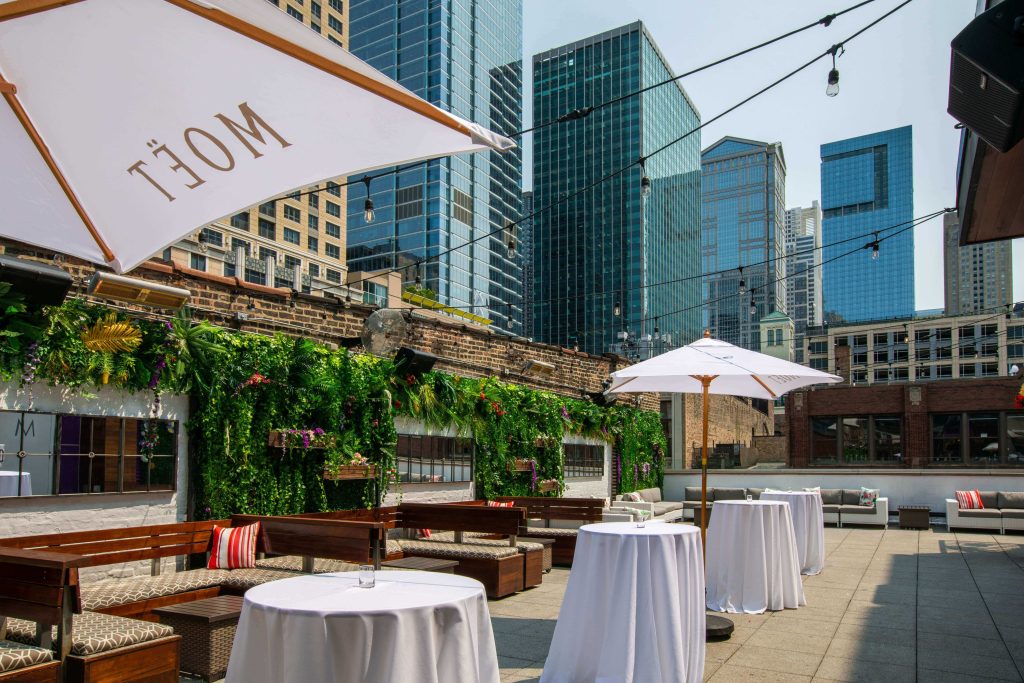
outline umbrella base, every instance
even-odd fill
[[[734,631],[734,625],[732,621],[727,618],[715,615],[706,615],[706,641],[728,639]]]

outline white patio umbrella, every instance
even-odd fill
[[[0,156],[0,235],[105,264],[121,273],[205,224],[276,195],[338,177],[417,160],[479,150],[506,150],[515,146],[510,140],[436,108],[264,0],[0,0],[0,138],[3,147]]]
[[[703,430],[701,524],[702,544],[705,543],[709,400],[709,393],[768,399],[774,399],[788,391],[813,384],[841,382],[843,378],[711,338],[707,330],[702,339],[611,374],[613,382],[608,393],[649,392],[682,393],[701,393],[703,397]]]

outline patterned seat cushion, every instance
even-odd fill
[[[228,576],[229,572],[225,570],[194,569],[186,571],[150,576],[131,577],[119,579],[109,579],[82,585],[81,591],[83,608],[89,610],[97,610],[217,586]]]
[[[221,581],[219,585],[244,592],[250,588],[273,581],[301,576],[301,572],[282,569],[261,568],[257,567],[232,570],[226,572],[228,576]]]
[[[560,536],[572,536],[574,537],[578,535],[578,529],[533,527],[528,527],[525,536],[535,536],[548,538],[552,538]]]
[[[270,569],[279,569],[302,572],[302,557],[298,556],[277,556],[256,561],[257,568]],[[319,558],[315,558],[313,573],[317,574],[339,572],[358,571],[359,564],[338,560]]]
[[[0,640],[0,672],[7,672],[25,668],[52,661],[52,653],[48,650],[21,643],[4,640]]]
[[[73,616],[71,654],[78,656],[87,656],[175,635],[172,628],[161,624],[94,612],[84,612]],[[31,644],[35,636],[35,622],[17,619],[8,619],[8,639],[16,642]]]
[[[519,550],[508,546],[494,546],[474,544],[444,542],[429,540],[402,540],[401,545],[405,554],[419,555],[455,559],[463,558],[472,559],[500,559],[519,555]]]
[[[489,534],[478,532],[465,532],[464,537],[463,544],[485,545],[497,547],[510,547],[507,540],[481,538]],[[517,540],[517,549],[523,552],[539,550],[543,550],[544,544],[534,543],[527,541]],[[431,537],[432,541],[450,542],[454,544],[454,532],[446,531],[448,532],[438,532]]]

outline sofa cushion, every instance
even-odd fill
[[[290,555],[262,559],[256,561],[257,568],[264,569],[275,569],[302,572],[303,558],[299,556]],[[322,558],[315,558],[313,570],[314,574],[354,571],[358,571],[360,564],[338,560]]]
[[[143,576],[109,579],[81,585],[81,594],[83,609],[96,610],[158,598],[218,586],[230,573],[225,570],[196,569],[153,576]]]
[[[646,502],[655,503],[661,502],[662,498],[660,488],[646,488],[639,490],[642,500]]]
[[[843,495],[841,503],[843,505],[860,505],[860,497],[861,493],[859,488],[857,489],[843,489]]]
[[[997,507],[1001,509],[1024,509],[1024,492],[1007,492],[999,491],[997,497]]]
[[[843,489],[826,489],[822,488],[820,492],[823,505],[839,505],[843,504]]]
[[[874,507],[876,501],[879,496],[879,489],[872,489],[864,487],[861,487],[859,505],[867,507]]]
[[[87,611],[73,616],[71,654],[78,656],[93,655],[174,635],[173,629],[168,625]],[[24,643],[30,643],[34,640],[36,624],[30,621],[15,619],[8,619],[8,640]]]
[[[221,582],[222,586],[243,592],[253,587],[278,580],[302,576],[301,572],[281,569],[259,568],[245,568],[226,572],[228,576]]]
[[[260,530],[260,521],[244,526],[227,528],[218,526],[214,527],[208,564],[207,569],[226,569],[251,568],[255,567],[256,546]]]
[[[663,501],[665,502],[656,502],[652,504],[653,510],[655,516],[661,516],[671,512],[683,509],[683,503],[677,502]]]
[[[1012,508],[1004,508],[1000,510],[1002,518],[1024,519],[1024,509]]]
[[[496,547],[510,547],[507,539],[494,539],[482,538],[482,536],[489,535],[479,532],[465,532],[463,538],[463,545],[482,545]],[[543,544],[517,540],[516,548],[521,552],[525,552],[545,549]],[[436,533],[431,540],[435,542],[444,542],[455,543],[455,533],[450,531]]]
[[[981,509],[988,506],[983,505],[981,501],[980,496],[977,490],[956,490],[955,496],[959,509]]]
[[[715,493],[715,500],[745,500],[746,492],[744,488],[716,488]]]
[[[621,495],[620,500],[627,502],[644,502],[642,494],[638,491],[634,491],[632,492],[628,492]]]
[[[998,491],[978,491],[984,508],[998,508]]]
[[[765,490],[765,488],[749,487],[745,490],[748,495],[751,495],[754,500],[760,500],[761,495]]]
[[[839,506],[839,511],[843,516],[850,515],[871,515],[875,513],[875,506],[862,506],[858,504],[850,505],[843,505]]]
[[[1000,510],[992,508],[994,509],[971,509],[959,510],[959,516],[963,518],[1000,518],[1001,516]]]
[[[699,502],[701,499],[701,487],[684,487],[684,501],[695,501]],[[714,489],[708,487],[707,492],[708,500],[713,500],[713,493]]]
[[[407,554],[457,559],[461,558],[482,559],[500,559],[519,555],[519,550],[506,545],[502,546],[472,545],[426,540],[412,540],[410,541],[401,541],[403,551]]]
[[[7,640],[0,640],[0,673],[12,671],[50,662],[53,658],[50,650]]]
[[[564,537],[574,537],[578,535],[578,528],[559,528],[553,527],[549,528],[533,527],[528,527],[525,536],[533,536],[545,538]],[[614,508],[616,512],[625,508]]]
[[[824,514],[839,513],[842,506],[837,504],[823,504],[822,509]]]

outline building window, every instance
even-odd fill
[[[314,192],[308,195],[307,194],[309,209],[318,209],[319,203],[319,195]]]
[[[935,331],[935,338],[938,340],[951,340],[951,328],[940,328]]]
[[[1006,332],[1007,339],[1012,339],[1016,340],[1020,339],[1024,339],[1024,325],[1017,325],[1015,326],[1008,326]]]
[[[284,259],[284,264],[286,268],[295,270],[297,274],[301,269],[301,260],[293,256],[285,254]]]
[[[890,371],[887,369],[875,369],[873,374],[873,378],[874,382],[879,383],[885,382],[889,381],[890,377]]]
[[[872,416],[828,416],[812,418],[811,463],[817,465],[897,464],[902,462],[902,417],[895,415],[876,415]]]
[[[827,354],[827,341],[813,341],[809,343],[809,353],[814,354]]]
[[[283,241],[297,245],[301,245],[301,236],[299,232],[290,228],[284,227],[283,230]]]
[[[1007,344],[1007,358],[1024,358],[1024,344]]]
[[[308,271],[311,278],[320,276],[320,265],[313,263],[308,264]]]
[[[926,361],[930,359],[931,355],[931,350],[928,348],[919,348],[915,350],[916,359],[919,361]]]
[[[875,350],[873,353],[873,359],[875,363],[885,363],[889,362],[889,355],[888,350]]]
[[[270,201],[264,203],[259,206],[259,213],[272,218],[276,218],[276,201]]]
[[[854,352],[851,356],[851,361],[853,365],[867,365],[867,351],[862,351],[860,352]]]
[[[922,343],[926,343],[930,340],[932,333],[932,329],[919,329],[915,331],[914,339],[915,337],[915,342]]]
[[[927,366],[918,366],[915,371],[915,378],[919,380],[924,379],[931,379],[931,367]]]
[[[812,369],[824,371],[828,371],[828,362],[827,358],[811,358],[809,364]]]
[[[301,11],[292,7],[289,4],[286,8],[287,13],[295,19],[301,22],[303,21],[303,16]]]
[[[340,238],[340,225],[333,223],[329,221],[326,221],[325,228],[327,235],[336,238]]]
[[[311,13],[312,17],[319,19],[321,16],[321,5],[317,2],[313,1],[315,2],[311,2]]]
[[[343,35],[343,25],[340,20],[333,16],[329,15],[327,23],[329,27],[338,33]]]
[[[301,221],[301,213],[299,209],[295,207],[289,205],[285,205],[283,210],[284,218],[292,221],[297,223]]]
[[[325,209],[328,214],[336,217],[340,217],[341,213],[340,205],[334,202],[330,201],[326,201]]]
[[[340,197],[340,186],[336,183],[332,181],[328,181],[326,184],[326,189],[328,193],[337,197]]]
[[[867,370],[854,370],[851,375],[851,380],[854,384],[867,382]]]
[[[307,249],[312,252],[317,253],[319,249],[319,243],[318,238],[311,236],[307,236]]]
[[[867,335],[854,335],[853,340],[853,345],[856,347],[866,347],[867,343]]]
[[[975,376],[975,364],[960,364],[959,371],[960,377],[971,377]]]
[[[199,243],[203,243],[219,247],[223,247],[223,235],[221,232],[207,228],[203,228],[200,232],[198,239]],[[245,214],[247,219],[248,214]]]
[[[260,218],[258,222],[258,234],[262,237],[272,240],[276,239],[276,224],[266,219]]]
[[[231,217],[230,222],[231,227],[239,230],[250,231],[250,216],[248,212],[243,212],[234,215]]]
[[[952,377],[952,365],[940,365],[936,367],[936,377],[940,379],[946,379]]]
[[[325,243],[325,256],[335,259],[340,259],[340,246],[329,243]]]
[[[343,4],[342,0],[329,0],[328,4],[331,8],[340,13],[343,12]]]
[[[266,275],[264,271],[246,267],[244,270],[244,280],[249,283],[261,285],[266,285]]]
[[[950,359],[952,355],[951,347],[945,346],[943,347],[937,347],[935,350],[935,358],[940,360],[945,359]]]
[[[277,252],[274,250],[260,245],[258,252],[258,257],[260,261],[266,261],[268,258],[276,262],[277,256]]]
[[[883,346],[888,344],[888,333],[877,333],[873,335],[873,342],[875,346]]]
[[[452,215],[454,219],[458,220],[468,226],[473,226],[473,201],[470,195],[456,188],[452,188],[453,200]]]
[[[599,478],[604,476],[604,445],[564,444],[564,478]]]
[[[395,202],[396,220],[402,220],[416,217],[423,214],[423,185],[416,185],[410,187],[398,189],[395,194]]]
[[[473,454],[472,440],[464,438],[399,434],[396,450],[398,477],[402,483],[472,482],[473,478],[472,464]]]
[[[326,271],[326,279],[331,282],[337,283],[341,283],[341,275],[340,271],[328,268]]]
[[[892,355],[893,362],[908,362],[908,349],[904,348],[895,348]]]
[[[206,256],[198,254],[190,254],[190,267],[194,270],[206,272],[207,262]]]
[[[174,491],[176,484],[178,425],[177,421],[12,411],[0,411],[0,435],[9,453],[24,452],[24,458],[8,456],[2,469],[29,475],[18,477],[19,485],[30,485],[31,491],[22,491],[22,495],[45,495]],[[151,453],[142,444],[153,443]]]
[[[307,226],[309,230],[314,231],[318,231],[319,225],[318,217],[310,214],[307,218]]]

